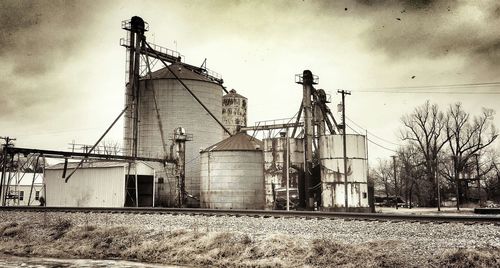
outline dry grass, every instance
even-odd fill
[[[401,242],[394,241],[374,242],[355,245],[348,245],[321,239],[312,240],[277,234],[257,239],[241,233],[204,232],[185,230],[162,231],[137,229],[123,226],[76,226],[65,220],[57,219],[53,221],[40,224],[29,222],[8,222],[0,224],[0,253],[21,256],[36,256],[60,258],[121,259],[157,263],[174,264],[207,267],[378,267],[398,267],[413,266],[400,257],[387,254],[391,248],[400,246]],[[470,251],[460,250],[448,254],[435,261],[429,261],[427,266],[458,267],[499,267],[500,251]]]
[[[453,251],[449,251],[444,254],[439,259],[435,261],[437,267],[450,267],[457,268],[482,267],[486,268],[493,267],[500,267],[500,248],[495,248],[493,249],[461,249]]]

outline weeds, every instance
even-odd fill
[[[450,251],[444,254],[436,262],[433,266],[444,267],[462,268],[471,267],[500,267],[500,248],[494,249],[483,249],[479,250],[473,249],[461,249],[454,251]]]
[[[262,237],[252,237],[246,234],[222,232],[206,232],[177,229],[169,232],[146,230],[124,226],[92,226],[85,223],[81,226],[74,226],[70,221],[59,218],[55,222],[44,227],[45,223],[23,223],[9,222],[0,224],[0,254],[65,258],[117,259],[196,266],[239,267],[400,267],[412,266],[403,260],[387,254],[388,250],[398,245],[399,241],[387,241],[353,245],[349,245],[323,239],[313,240],[279,234]],[[427,266],[450,267],[500,267],[500,249],[488,250],[459,250],[445,254],[437,260],[428,262]],[[201,229],[195,225],[194,229]]]
[[[15,237],[23,233],[23,229],[22,226],[15,222],[7,222],[9,223],[5,223],[0,226],[0,236],[11,237]]]
[[[51,236],[53,240],[57,240],[64,236],[70,227],[72,226],[71,221],[64,219],[58,218],[58,219],[54,225],[52,227],[52,233],[49,235]]]

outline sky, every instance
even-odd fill
[[[121,27],[121,21],[140,15],[149,24],[148,41],[181,52],[188,64],[199,65],[207,58],[207,67],[221,74],[228,89],[235,89],[249,99],[249,122],[291,117],[298,111],[303,88],[295,82],[295,75],[307,69],[320,77],[318,87],[331,94],[331,109],[336,112],[340,98],[337,89],[351,90],[352,94],[346,97],[346,116],[355,123],[346,122],[359,132],[369,131],[369,148],[370,162],[392,156],[400,141],[401,117],[428,100],[437,104],[444,110],[452,103],[461,102],[466,110],[475,116],[485,107],[500,111],[500,85],[484,86],[403,89],[409,87],[499,82],[500,75],[500,3],[494,0],[476,1],[428,0],[410,1],[370,0],[348,1],[138,1],[3,1],[0,6],[0,136],[16,137],[16,146],[48,149],[67,150],[71,142],[93,144],[123,108],[125,84],[125,50],[118,42],[126,33]],[[121,141],[123,130],[120,121],[105,139],[109,141]],[[500,127],[500,115],[493,120]]]

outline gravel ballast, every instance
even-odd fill
[[[298,243],[311,244],[313,240],[333,241],[344,245],[365,247],[371,243],[375,243],[378,248],[378,254],[386,255],[401,260],[404,266],[428,266],[428,260],[437,260],[447,252],[463,249],[473,250],[494,249],[500,248],[500,225],[492,224],[436,223],[366,221],[335,219],[278,218],[219,216],[203,216],[159,214],[82,213],[40,212],[23,212],[5,211],[0,213],[0,222],[10,222],[38,224],[44,226],[60,221],[67,221],[76,226],[94,226],[101,227],[126,226],[134,229],[151,230],[161,233],[169,233],[180,229],[202,233],[235,233],[248,235],[253,241],[259,242],[276,235],[296,240]]]

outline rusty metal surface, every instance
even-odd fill
[[[321,184],[322,190],[322,207],[327,209],[332,208],[345,207],[345,177],[343,151],[343,140],[342,135],[329,135],[320,137],[319,143],[320,143]],[[365,136],[359,135],[346,135],[347,151],[347,182],[347,194],[349,207],[353,208],[368,207],[368,190],[367,183],[368,169],[366,155],[366,149]]]
[[[276,188],[286,187],[286,161],[286,138],[280,137],[281,138],[264,139],[264,175],[266,204],[266,209],[273,209],[273,183]],[[290,159],[289,188],[298,188],[299,181],[303,175],[304,156],[303,153],[303,139],[295,138],[290,138]]]

